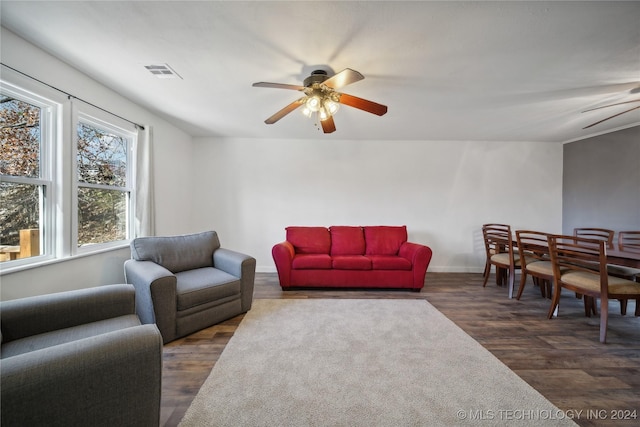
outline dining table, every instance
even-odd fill
[[[636,268],[640,269],[640,249],[627,249],[623,250],[617,249],[609,249],[605,249],[606,260],[608,264],[624,266],[629,267]]]
[[[631,247],[623,249],[615,248],[609,248],[605,247],[606,264],[610,264],[640,269],[640,248]],[[540,252],[548,252],[548,246],[540,244]],[[517,248],[517,241],[515,233],[512,238],[512,244]]]

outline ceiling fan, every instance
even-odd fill
[[[631,108],[616,114],[610,116],[604,119],[600,120],[585,127],[582,129],[586,129],[592,127],[610,119],[635,110],[640,109],[640,104]],[[615,103],[593,108],[582,111],[582,113],[588,112],[596,110],[613,106],[628,104],[636,102],[640,102],[640,98],[637,99]],[[629,91],[629,93],[633,94],[640,93],[640,86],[639,86]]]
[[[352,69],[347,68],[330,77],[325,70],[314,70],[309,77],[305,78],[302,86],[298,85],[263,82],[255,82],[252,86],[295,90],[303,92],[304,96],[291,103],[265,120],[265,124],[273,124],[299,107],[303,107],[302,113],[310,118],[315,113],[321,124],[324,133],[333,133],[336,129],[333,116],[337,111],[341,103],[382,117],[387,111],[387,106],[336,91],[347,85],[364,79],[363,75]]]

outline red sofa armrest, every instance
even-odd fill
[[[432,256],[432,251],[430,247],[412,242],[404,242],[399,249],[399,256],[403,257],[411,261],[412,265],[414,288],[412,289],[423,289],[426,272]]]
[[[278,274],[281,287],[286,287],[290,286],[291,280],[290,282],[292,262],[295,252],[293,245],[288,240],[274,245],[272,249],[272,254]]]

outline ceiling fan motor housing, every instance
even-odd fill
[[[315,83],[319,84],[320,83],[324,82],[328,77],[327,72],[324,70],[314,70],[309,77],[305,78],[304,82],[303,83],[305,87],[310,87]]]

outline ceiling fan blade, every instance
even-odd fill
[[[349,68],[346,68],[323,82],[323,84],[333,89],[337,89],[364,79],[364,76],[360,73],[356,71]]]
[[[282,118],[302,105],[303,105],[307,97],[305,96],[293,102],[282,109],[264,121],[267,124],[273,124]]]
[[[324,132],[325,133],[331,133],[335,131],[336,129],[334,121],[332,116],[329,116],[328,118],[323,121],[321,121],[321,125]]]
[[[584,129],[586,129],[594,126],[610,119],[621,115],[628,112],[638,109],[640,109],[640,105],[637,106],[632,108],[621,112],[611,116],[599,121],[592,124],[583,128]]]
[[[640,98],[638,99],[628,101],[611,104],[593,108],[582,111],[582,113],[596,110],[609,107],[612,106],[627,104],[627,103],[640,102]]]
[[[302,91],[306,88],[304,86],[287,84],[277,83],[262,82],[258,82],[251,85],[254,87],[260,87],[275,88],[288,89]]]
[[[387,113],[387,106],[370,101],[347,94],[341,93],[339,96],[339,103],[346,105],[381,116]]]

